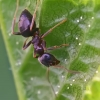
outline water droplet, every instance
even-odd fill
[[[72,86],[72,84],[69,85]]]
[[[76,37],[76,40],[78,40],[78,37]]]
[[[60,88],[59,84],[57,87]]]
[[[31,77],[31,80],[33,80],[33,77]]]
[[[98,73],[98,71],[95,72]]]
[[[62,75],[62,78],[64,78],[66,77]]]
[[[68,59],[65,59],[65,63],[67,60]]]
[[[41,92],[39,89],[37,93],[40,94]]]
[[[55,94],[58,94],[58,91],[56,91]]]
[[[93,19],[94,19],[94,17],[90,18]]]
[[[15,65],[18,66],[18,62],[17,61]]]
[[[86,79],[83,81],[88,81]]]
[[[89,27],[91,27],[90,23],[88,26]]]
[[[73,83],[75,81],[73,78]]]
[[[69,89],[69,87],[66,88]]]
[[[15,66],[21,65],[21,61],[17,61],[15,65],[17,65]]]
[[[21,61],[20,62],[19,60],[18,65],[21,65]]]
[[[81,45],[81,43],[78,44]]]
[[[79,20],[76,21],[79,22]]]
[[[18,43],[20,42],[16,42],[16,45],[20,44]]]
[[[80,19],[84,18],[82,17],[81,15]]]
[[[9,33],[9,36],[11,36],[11,33]]]

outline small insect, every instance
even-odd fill
[[[15,20],[18,7],[18,0],[17,1],[17,5],[14,17],[12,24],[12,33],[15,35],[21,35],[25,37],[31,37],[30,36],[33,38],[27,43],[28,38],[25,41],[23,46],[23,50],[24,50],[30,46],[30,44],[32,44],[34,48],[33,55],[34,58],[37,58],[40,63],[47,67],[47,77],[48,81],[50,84],[53,91],[56,97],[56,95],[52,85],[51,84],[49,78],[49,67],[52,66],[56,67],[63,68],[69,72],[73,73],[77,73],[77,71],[73,71],[69,70],[68,69],[64,67],[59,65],[60,61],[51,54],[46,51],[51,50],[57,49],[61,47],[68,46],[68,44],[62,44],[58,46],[46,47],[46,41],[44,40],[44,36],[45,38],[50,32],[51,34],[51,31],[60,25],[67,21],[67,19],[65,19],[60,22],[53,27],[51,28],[45,33],[41,35],[39,30],[40,29],[36,27],[35,19],[36,15],[36,14],[38,3],[37,3],[35,11],[33,15],[27,10],[26,9],[23,11],[22,12],[19,19],[19,24],[18,24],[20,32],[14,32]]]

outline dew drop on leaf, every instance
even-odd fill
[[[63,76],[62,74],[62,78],[65,78],[64,74]]]
[[[94,17],[91,18],[94,19]]]
[[[76,21],[79,22],[79,20]]]
[[[91,27],[90,23],[88,26],[89,27]]]
[[[80,19],[84,18],[82,17],[81,15]]]
[[[39,89],[37,93],[40,94],[41,92]]]
[[[55,94],[58,94],[58,91],[56,91]]]
[[[69,85],[72,86],[72,84]]]
[[[57,87],[60,88],[59,84]]]
[[[75,81],[73,78],[73,83]]]
[[[9,33],[9,36],[11,36],[11,33]]]
[[[31,77],[31,80],[33,80],[33,77]]]
[[[98,71],[95,72],[98,73]]]
[[[81,43],[78,44],[81,45]]]
[[[17,45],[20,43],[17,41],[16,44]]]
[[[66,88],[69,89],[69,87]]]
[[[76,37],[76,40],[78,40],[78,37]]]

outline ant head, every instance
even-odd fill
[[[38,57],[39,62],[45,66],[48,67],[57,65],[61,62],[55,58],[52,54],[48,53],[43,53],[42,55]]]

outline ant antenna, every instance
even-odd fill
[[[55,91],[50,81],[49,76],[49,66],[47,69],[47,74],[46,72],[47,76],[47,79],[51,87],[53,92],[54,92],[56,98],[56,96]]]
[[[19,0],[17,0],[16,4],[16,8],[13,19],[12,24],[12,34],[14,34],[14,28],[16,20],[16,15],[18,10],[19,4]]]

